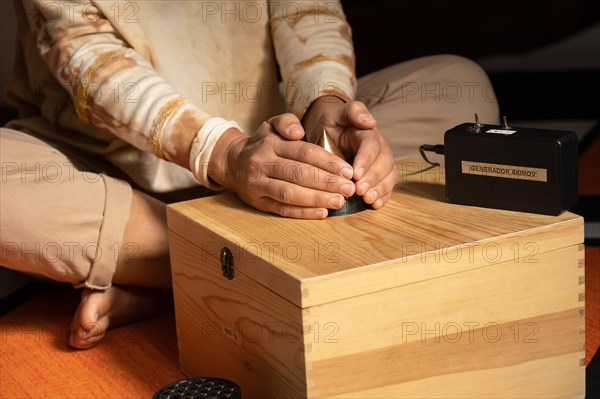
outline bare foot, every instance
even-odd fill
[[[107,329],[165,312],[172,307],[172,292],[168,290],[149,288],[118,286],[114,286],[104,291],[83,289],[81,300],[71,324],[71,333],[69,342],[72,347],[80,349],[88,349],[98,344],[104,337]]]

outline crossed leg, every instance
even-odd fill
[[[123,243],[113,277],[112,286],[103,290],[83,289],[81,300],[71,324],[70,345],[76,348],[85,349],[94,346],[104,338],[106,331],[110,328],[133,321],[155,315],[168,310],[172,307],[171,280],[168,253],[165,208],[164,203],[137,191],[133,191],[130,215],[124,232]]]
[[[172,306],[165,207],[163,203],[130,187],[128,183],[94,171],[93,165],[83,163],[66,148],[55,146],[22,132],[9,129],[0,129],[1,188],[0,193],[0,265],[20,271],[83,288],[81,301],[75,313],[71,329],[70,344],[76,348],[88,348],[100,343],[108,328],[164,311]]]

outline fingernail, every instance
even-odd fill
[[[375,120],[375,119],[371,114],[367,113],[365,114],[361,114],[359,118],[360,118],[361,121],[366,122],[374,122]]]
[[[330,208],[337,209],[341,207],[343,202],[343,198],[340,196],[334,196],[336,197],[332,197],[329,201]]]
[[[316,218],[321,219],[323,219],[327,217],[327,210],[317,210],[315,213]]]
[[[374,203],[377,198],[378,195],[377,192],[373,191],[372,190],[369,194],[370,202],[373,203]]]
[[[346,183],[341,186],[341,193],[346,197],[348,197],[352,195],[353,193],[353,184],[349,183]]]
[[[343,167],[341,171],[343,176],[348,179],[352,179],[354,172],[352,167],[348,166],[347,167]]]
[[[361,179],[363,177],[364,173],[365,173],[364,168],[361,167],[357,169],[357,179]]]
[[[383,201],[382,199],[378,199],[377,201],[373,203],[372,207],[376,209],[378,209],[383,206]]]
[[[369,187],[369,183],[367,182],[363,182],[360,186],[361,191],[360,195],[364,195],[367,191]]]
[[[293,134],[300,134],[304,132],[303,129],[299,125],[295,124],[290,127],[290,133]]]

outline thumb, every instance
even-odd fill
[[[305,133],[300,121],[296,115],[289,113],[284,114],[278,115],[271,118],[268,121],[277,133],[287,140],[301,140]]]
[[[377,121],[375,119],[370,113],[364,103],[357,101],[353,101],[347,105],[346,109],[344,113],[344,118],[347,125],[351,125],[357,128],[362,129],[373,129],[377,125]]]

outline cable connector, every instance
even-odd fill
[[[431,165],[436,166],[440,166],[440,164],[436,162],[431,162],[427,157],[425,153],[426,151],[429,152],[433,152],[437,154],[444,155],[445,151],[444,145],[440,144],[434,145],[426,144],[419,146],[419,151],[422,157],[425,161]]]

